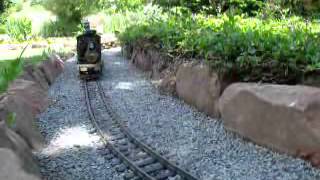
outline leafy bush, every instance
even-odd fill
[[[13,39],[17,40],[18,41],[22,41],[26,40],[31,37],[32,33],[32,21],[24,17],[17,18],[13,17],[12,17],[8,19],[6,23],[6,31],[9,36]]]
[[[40,33],[41,36],[45,38],[52,37],[59,37],[72,36],[76,34],[83,29],[77,24],[70,25],[63,21],[47,21],[49,22],[45,22],[42,27]]]
[[[107,0],[101,0],[100,3],[100,4],[103,8],[107,10],[111,13],[118,12],[132,11],[136,11],[139,9],[140,9],[146,4],[147,0],[111,0],[113,1]]]
[[[7,9],[10,7],[11,3],[11,1],[9,0],[1,0],[0,3],[0,14],[4,13],[6,10]]]
[[[195,13],[200,12],[205,12],[209,14],[216,14],[223,13],[228,11],[232,11],[235,14],[240,14],[245,13],[251,16],[256,14],[263,6],[265,0],[212,0],[214,1],[206,0],[175,0],[171,1],[163,0],[154,0],[154,3],[156,3],[164,7],[168,7],[170,9],[171,7],[178,6],[185,7],[189,9],[193,12]]]
[[[17,78],[21,72],[23,68],[23,65],[26,63],[36,64],[47,58],[50,52],[50,50],[47,50],[43,51],[41,55],[37,55],[30,57],[26,58],[22,58],[22,56],[24,53],[26,49],[26,47],[25,47],[18,58],[15,60],[8,60],[0,61],[0,94],[6,90],[10,82]]]
[[[4,92],[6,89],[9,83],[15,79],[21,71],[22,69],[22,63],[21,56],[19,56],[21,57],[15,60],[5,61],[0,61],[0,93]],[[21,55],[24,53],[22,51]]]
[[[220,17],[210,17],[199,15],[195,17],[183,15],[185,16],[173,16],[165,20],[155,21],[150,19],[146,22],[128,27],[125,32],[121,33],[119,37],[120,41],[124,44],[132,44],[144,41],[152,41],[157,47],[161,47],[163,51],[179,56],[205,58],[207,63],[213,68],[221,73],[228,75],[235,74],[237,78],[242,81],[258,81],[284,83],[293,84],[299,82],[303,74],[320,69],[320,38],[318,35],[320,32],[320,25],[313,23],[306,24],[305,21],[297,17],[281,20],[272,19],[262,20],[255,18],[246,18],[239,16],[230,16],[224,15]]]
[[[0,34],[5,34],[6,33],[6,29],[5,26],[1,25],[0,26]]]
[[[119,13],[114,13],[106,16],[105,19],[104,31],[107,32],[117,32],[115,31],[121,32],[131,25],[143,22],[145,22],[148,18],[159,17],[163,16],[162,11],[159,7],[155,6],[146,6],[142,9],[144,10],[136,11],[126,11]]]
[[[82,18],[94,11],[97,7],[98,0],[44,0],[43,3],[46,9],[47,9],[57,15],[57,20],[58,30],[62,30],[64,35],[65,34],[74,34],[81,22]],[[49,24],[50,28],[53,29],[49,22]]]
[[[9,113],[9,114],[6,119],[6,123],[8,126],[8,127],[12,128],[16,128],[16,113]]]

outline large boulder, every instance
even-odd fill
[[[10,127],[23,137],[26,141],[32,148],[37,149],[41,148],[43,144],[43,140],[41,134],[34,125],[34,120],[36,115],[46,109],[48,105],[47,92],[41,88],[35,83],[31,81],[21,80],[23,79],[16,79],[10,86],[6,94],[0,102],[0,114],[2,114],[2,117],[7,117],[11,113],[15,114],[15,124]]]
[[[176,78],[175,76],[171,76],[169,75],[165,77],[166,78],[161,79],[159,86],[159,90],[163,92],[168,93],[172,95],[176,95]]]
[[[236,83],[228,87],[224,92],[220,100],[220,109],[223,121],[226,128],[254,141],[260,144],[265,145],[276,150],[305,158],[309,160],[315,165],[320,165],[320,89],[304,86],[294,86],[276,85],[262,84],[262,85],[246,83]]]
[[[24,67],[24,71],[18,78],[18,79],[22,79],[30,81],[34,81],[36,83],[42,88],[45,90],[48,90],[49,88],[48,80],[46,78],[45,74],[38,68],[33,65],[28,65]]]
[[[64,64],[60,57],[57,55],[52,55],[49,59],[41,63],[38,67],[38,68],[42,70],[42,71],[45,75],[46,79],[48,80],[48,84],[51,85],[58,76],[59,75],[60,75],[63,70],[64,66]]]
[[[16,103],[24,104],[29,107],[30,107],[31,112],[34,116],[44,111],[48,106],[48,95],[47,91],[44,90],[34,82],[21,79],[17,79],[11,83],[8,89],[7,94],[8,98],[11,98],[14,102],[15,100],[19,101]]]
[[[8,149],[1,149],[0,147],[0,159],[1,163],[0,170],[0,179],[7,180],[40,180],[40,176],[28,173],[21,167],[21,161],[17,155],[12,151]]]
[[[138,48],[138,47],[133,49],[133,52],[131,60],[138,68],[144,71],[151,71],[152,69],[152,60],[149,58],[148,57],[147,51],[142,48]]]
[[[170,64],[170,60],[169,57],[163,54],[158,50],[153,49],[149,49],[147,55],[148,53],[147,59],[150,59],[152,63],[152,70],[151,77],[154,79],[160,79],[167,78],[165,77],[169,74],[175,73],[177,68],[180,63],[180,61],[178,60],[174,63]]]
[[[222,89],[220,81],[218,75],[210,69],[210,67],[202,63],[195,63],[189,62],[191,63],[184,63],[179,66],[176,77],[176,87],[177,95],[183,99],[186,103],[193,105],[201,111],[205,112],[205,113],[214,117],[219,117],[218,104]]]
[[[11,177],[9,178],[15,177],[14,175],[14,171],[11,171],[11,169],[5,168],[3,167],[10,167],[14,168],[12,170],[22,168],[24,172],[32,174],[38,176],[40,176],[39,170],[37,165],[34,159],[33,158],[31,151],[25,141],[18,135],[7,127],[4,121],[0,119],[0,160],[1,164],[0,169],[0,179],[8,179],[3,177]],[[19,172],[15,172],[18,173],[19,175]]]

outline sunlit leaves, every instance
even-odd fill
[[[171,16],[163,21],[153,22],[148,21],[143,25],[135,25],[128,28],[125,32],[121,34],[120,39],[123,43],[131,44],[140,41],[141,39],[153,41],[156,44],[161,42],[163,49],[169,52],[173,52],[180,56],[206,58],[208,63],[215,69],[223,72],[236,73],[241,80],[248,81],[252,81],[261,80],[269,82],[281,82],[279,83],[298,81],[303,74],[320,68],[320,25],[316,23],[311,22],[307,24],[303,19],[295,17],[281,20],[275,19],[262,20],[257,18],[246,18],[242,16],[229,16],[225,15],[218,17],[213,17],[198,15],[190,22],[191,17],[179,16]]]

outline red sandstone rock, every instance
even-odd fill
[[[49,85],[51,85],[59,74],[63,71],[64,66],[64,62],[60,59],[60,57],[56,55],[52,55],[49,59],[41,63],[38,67],[42,70],[45,75],[47,80],[48,80]]]
[[[29,65],[24,68],[24,72],[17,78],[20,79],[36,82],[34,83],[36,83],[45,90],[47,90],[49,89],[49,85],[47,80],[44,74],[41,70],[36,67],[32,66],[34,65]]]
[[[1,164],[0,169],[0,179],[3,180],[40,180],[40,175],[31,174],[25,170],[24,171],[23,166],[20,158],[11,150],[4,148],[0,148],[0,160]]]
[[[46,109],[48,105],[47,92],[45,91],[32,81],[27,81],[19,79],[13,82],[10,86],[7,92],[5,97],[0,101],[0,112],[2,111],[4,116],[8,116],[9,112],[15,113],[16,117],[16,121],[15,126],[11,128],[23,137],[26,141],[32,148],[37,149],[41,148],[43,144],[43,140],[41,135],[34,125],[34,120],[36,115]]]
[[[35,115],[40,113],[46,109],[48,105],[47,92],[40,88],[36,83],[32,81],[28,81],[20,79],[16,79],[18,80],[13,81],[9,87],[7,93],[9,99],[11,98],[12,100],[15,99],[18,101],[17,103],[25,104],[31,108],[31,112],[35,117]]]
[[[23,175],[27,174],[31,175],[35,177],[40,177],[40,173],[35,161],[33,160],[31,151],[28,146],[22,138],[17,134],[8,128],[7,127],[4,122],[0,120],[0,160],[1,164],[0,169],[0,179],[15,179],[12,177],[18,177],[18,175]],[[28,176],[21,176],[24,177],[30,177]],[[10,167],[11,169],[7,169]]]
[[[132,62],[139,68],[144,71],[151,71],[152,69],[152,62],[150,58],[148,58],[147,53],[142,49],[138,48],[134,48],[134,50],[132,58]]]
[[[168,76],[161,80],[161,81],[159,85],[159,89],[164,92],[165,92],[175,95],[176,93],[176,77],[174,76]]]
[[[320,149],[320,89],[311,87],[301,86],[270,85],[266,84],[261,85],[246,83],[236,83],[228,87],[224,92],[220,100],[220,108],[223,121],[226,128],[252,140],[257,143],[262,144],[282,152],[288,153],[292,155],[297,155],[309,160],[315,165],[319,165],[319,151],[314,152],[313,149]]]
[[[196,106],[199,110],[205,112],[205,113],[214,117],[219,117],[219,113],[218,106],[219,98],[222,90],[220,81],[217,74],[211,71],[207,65],[203,64],[186,63],[179,66],[178,71],[176,77],[176,88],[178,96],[180,97],[189,104]]]

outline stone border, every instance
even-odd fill
[[[161,91],[177,96],[194,107],[212,117],[217,118],[221,117],[226,129],[237,133],[248,139],[277,151],[284,153],[310,161],[315,166],[320,167],[320,89],[308,86],[295,86],[249,83],[238,83],[221,76],[210,68],[204,61],[187,59],[174,59],[163,54],[159,50],[152,48],[145,43],[143,44],[128,45],[124,46],[123,50],[128,59],[136,66],[143,71],[150,72],[150,78],[159,80],[157,85]]]
[[[41,178],[38,166],[32,156],[32,150],[37,150],[43,146],[44,142],[39,130],[34,125],[34,121],[37,115],[45,110],[49,106],[48,91],[49,87],[63,70],[63,62],[58,55],[52,55],[49,59],[36,66],[28,65],[24,68],[24,72],[15,80],[10,84],[7,92],[0,96],[0,162],[8,162],[4,165],[9,168],[0,168],[0,179],[41,179]]]

